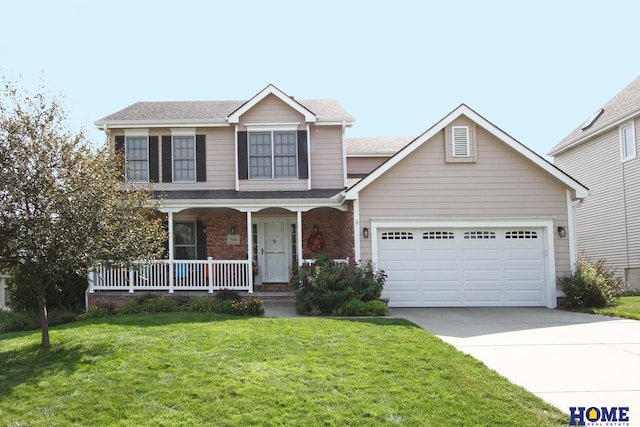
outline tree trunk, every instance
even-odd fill
[[[50,348],[48,317],[47,313],[46,302],[46,287],[40,285],[37,292],[39,312],[40,316],[41,326],[41,334],[42,338],[41,343],[41,347],[46,349]]]

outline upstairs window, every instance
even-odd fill
[[[196,161],[195,136],[173,136],[173,151],[172,155],[173,161],[173,182],[194,182],[196,177],[195,165]]]
[[[127,164],[126,178],[128,181],[145,182],[149,182],[149,162],[148,137],[144,136],[145,137],[131,137],[127,136],[125,139],[125,153]]]
[[[249,179],[268,179],[291,178],[296,179],[298,170],[297,163],[297,148],[296,131],[263,131],[259,132],[249,132],[248,138],[249,154]]]
[[[469,126],[452,126],[452,155],[455,157],[466,157],[470,156],[470,149]]]
[[[621,154],[621,158],[622,162],[636,158],[636,145],[634,123],[630,123],[625,125],[620,128],[620,138]]]

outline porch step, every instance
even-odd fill
[[[292,290],[291,286],[287,283],[270,283],[268,284],[254,284],[254,292],[291,292]]]

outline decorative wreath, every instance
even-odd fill
[[[321,250],[324,246],[325,242],[323,235],[319,233],[314,233],[309,239],[309,244],[312,251],[317,252]]]

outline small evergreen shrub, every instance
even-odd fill
[[[5,323],[0,332],[13,332],[35,330],[40,329],[40,317],[39,313],[31,312],[12,312],[7,322]],[[49,326],[53,326],[78,321],[78,315],[72,312],[66,311],[57,311],[55,310],[48,313],[48,320]]]
[[[214,312],[215,299],[207,296],[199,296],[190,299],[180,306],[180,310],[191,312],[210,313]]]
[[[214,296],[215,299],[220,301],[231,300],[239,300],[241,299],[240,295],[237,291],[229,289],[222,289],[218,291],[217,291]]]
[[[332,259],[327,254],[320,254],[314,264],[295,269],[290,281],[296,296],[296,310],[302,314],[316,315],[321,314],[325,315],[338,314],[338,309],[347,302],[353,299],[365,302],[379,299],[386,280],[386,274],[382,271],[376,270],[371,262],[361,265],[334,264]]]
[[[623,280],[615,275],[615,269],[605,265],[605,260],[603,259],[593,262],[587,259],[581,257],[576,264],[576,271],[572,274],[559,278],[559,282],[566,296],[565,304],[569,307],[575,308],[580,307],[604,307],[611,304],[622,295],[627,286]]]
[[[335,314],[341,316],[384,316],[391,315],[388,306],[381,300],[372,300],[365,302],[361,300],[354,298],[342,304],[337,310]]]
[[[145,313],[149,313],[170,312],[175,311],[175,303],[171,298],[167,298],[163,296],[159,296],[161,297],[147,299],[142,303],[141,307],[141,311]]]
[[[117,307],[116,312],[118,314],[133,314],[142,312],[142,303],[138,300],[131,300]]]
[[[92,306],[83,314],[78,317],[81,319],[90,319],[106,317],[114,314],[113,308],[105,306]]]

